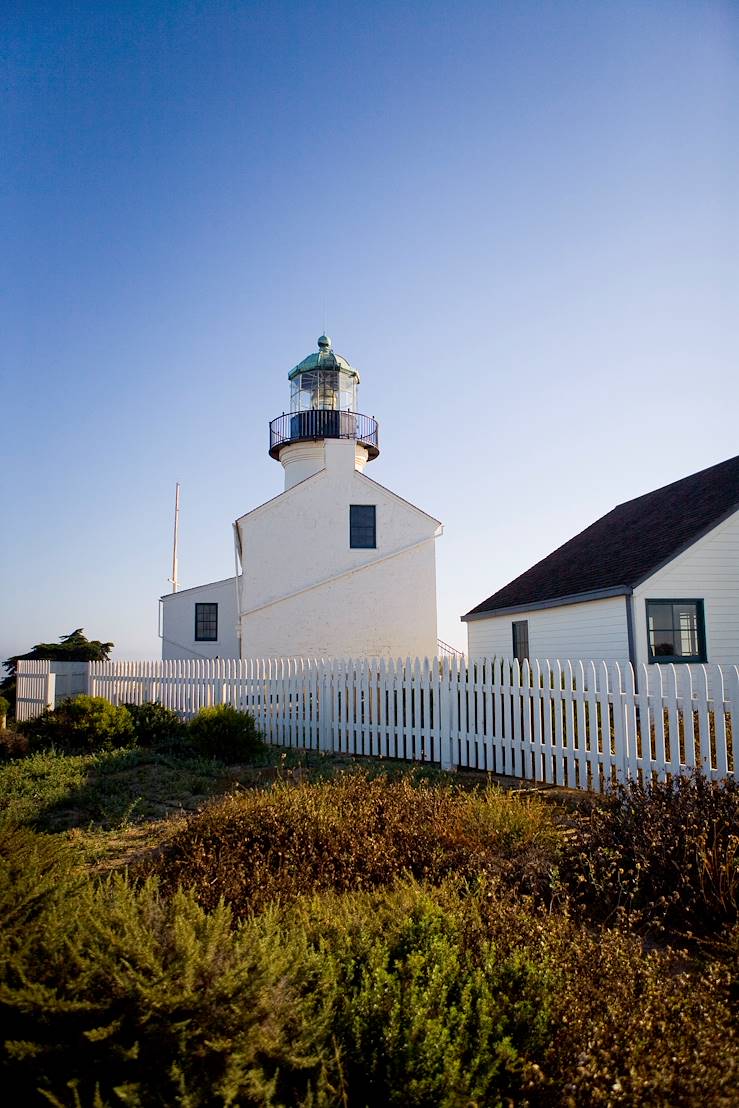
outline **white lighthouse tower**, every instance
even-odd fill
[[[309,657],[313,658],[432,657],[437,653],[435,539],[443,530],[439,521],[367,476],[364,469],[379,453],[377,421],[357,411],[359,372],[333,350],[330,338],[323,334],[318,340],[318,350],[290,370],[290,411],[270,422],[269,454],[284,466],[284,492],[235,520],[234,529],[237,569],[235,581],[217,582],[163,597],[163,657]],[[205,651],[197,627],[211,634]],[[189,627],[195,628],[196,639],[185,642]]]
[[[317,350],[288,373],[291,389],[290,411],[270,423],[270,455],[285,467],[285,492],[237,520],[234,530],[242,569],[238,579],[239,619],[242,656],[370,657],[377,656],[433,656],[437,652],[435,542],[442,525],[435,519],[365,476],[365,466],[379,454],[377,420],[357,412],[359,372],[333,350],[330,338],[321,335]]]

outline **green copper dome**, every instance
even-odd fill
[[[297,376],[309,371],[322,370],[338,370],[353,377],[359,383],[360,378],[357,370],[349,364],[347,360],[333,351],[330,337],[322,334],[318,340],[318,351],[308,356],[292,369],[288,375],[288,379],[292,380]]]

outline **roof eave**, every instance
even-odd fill
[[[633,590],[630,585],[618,585],[610,587],[592,590],[580,593],[534,601],[522,604],[493,608],[482,611],[471,611],[461,617],[461,622],[467,622],[509,614],[551,608],[619,596],[632,594]]]

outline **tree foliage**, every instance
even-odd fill
[[[0,692],[10,700],[11,711],[15,712],[17,663],[22,660],[83,661],[106,661],[115,643],[87,639],[82,628],[78,628],[69,634],[61,636],[58,643],[38,643],[28,653],[11,656],[2,664],[9,674],[0,684]]]
[[[81,661],[106,661],[115,644],[111,642],[102,642],[98,640],[90,640],[86,637],[82,628],[78,628],[69,634],[61,636],[59,643],[38,643],[29,652],[10,657],[2,664],[9,674],[5,681],[15,678],[18,661],[24,660]]]

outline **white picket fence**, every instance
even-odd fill
[[[698,767],[714,779],[739,775],[739,734],[731,725],[739,716],[739,667],[640,667],[636,682],[633,667],[599,661],[512,663],[505,659],[474,661],[444,657],[428,660],[371,661],[278,659],[254,660],[101,661],[89,664],[89,692],[118,704],[137,704],[156,699],[186,719],[207,705],[228,704],[253,712],[261,732],[278,746],[435,763],[447,769],[466,768],[576,788],[600,790],[613,780],[661,778]],[[19,663],[18,719],[27,719],[53,703],[54,676],[46,662]]]
[[[16,718],[21,722],[32,718],[48,707],[53,708],[63,699],[88,691],[89,685],[89,662],[63,662],[43,660],[26,660],[19,663],[17,689]]]
[[[600,662],[511,662],[505,659],[468,662],[447,656],[429,661],[330,661],[279,659],[255,660],[196,660],[89,663],[88,691],[118,704],[158,701],[189,719],[202,707],[225,702],[252,713],[268,741],[278,746],[439,764],[444,768],[468,768],[546,783],[598,790],[617,780],[661,778],[699,768],[714,780],[738,773],[739,732],[731,723],[739,717],[739,667],[641,667],[636,676],[631,666]],[[19,703],[27,713],[37,692],[36,711],[42,711],[50,695],[42,688],[45,663],[19,663]]]

